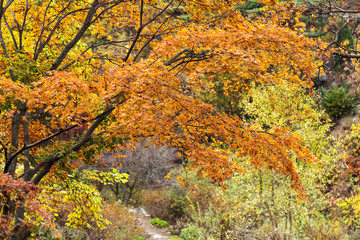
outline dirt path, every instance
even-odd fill
[[[169,240],[170,235],[171,236],[169,232],[165,229],[158,228],[150,224],[151,218],[151,216],[147,213],[146,212],[144,208],[139,208],[135,209],[131,209],[131,212],[135,213],[139,222],[140,227],[144,229],[145,231],[146,239],[149,240]]]

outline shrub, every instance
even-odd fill
[[[42,206],[43,209],[53,215],[51,221],[38,224],[35,228],[32,229],[32,236],[37,238],[49,229],[55,229],[55,225],[58,226],[59,233],[55,235],[68,236],[72,239],[76,239],[80,235],[86,234],[87,231],[91,231],[94,227],[103,230],[112,224],[108,219],[104,218],[102,206],[102,200],[99,192],[92,186],[77,180],[68,178],[66,181],[50,184],[50,180],[48,185],[42,185],[42,192],[38,196],[38,201]],[[31,219],[37,216],[25,212],[25,219]]]
[[[174,237],[170,237],[169,240],[184,240],[182,238]]]
[[[353,176],[359,178],[360,176],[360,125],[356,124],[351,127],[350,135],[349,133],[345,141],[345,148],[347,152],[346,161],[347,166],[346,171],[350,173]]]
[[[161,228],[168,228],[169,226],[168,222],[165,221],[158,218],[155,218],[151,220],[150,223],[151,224]]]
[[[194,225],[190,225],[186,228],[181,230],[181,238],[185,240],[196,240],[200,239],[200,229]]]
[[[164,178],[175,165],[175,161],[179,160],[178,152],[176,148],[172,148],[166,145],[159,146],[155,145],[150,139],[141,138],[137,143],[133,145],[128,142],[127,147],[121,150],[119,149],[113,152],[104,152],[102,158],[101,156],[102,161],[106,163],[106,167],[99,165],[97,167],[105,171],[109,171],[111,170],[109,166],[115,165],[117,170],[120,172],[129,173],[128,181],[124,184],[115,183],[109,186],[116,196],[117,200],[121,200],[125,204],[134,203],[134,197],[144,189],[148,188],[150,186],[163,186],[166,180]]]
[[[164,190],[147,190],[143,192],[142,197],[143,206],[147,209],[148,213],[153,217],[157,217],[158,218],[163,219],[169,222],[174,223],[174,219],[173,216],[174,214],[172,206],[173,202],[168,196],[166,191]]]
[[[186,168],[183,168],[172,171],[179,183],[172,185],[167,194],[173,204],[171,205],[172,209],[177,211],[184,218],[188,220],[187,228],[193,229],[195,228],[201,239],[208,239],[212,237],[216,239],[224,238],[228,237],[230,230],[234,225],[233,216],[229,211],[230,208],[221,188],[221,187],[215,185],[209,178],[205,177],[200,178],[196,176],[196,172]],[[183,230],[188,234],[187,230]],[[196,236],[194,239],[198,239]]]
[[[336,204],[341,208],[342,212],[343,220],[346,224],[354,229],[359,229],[360,227],[360,194],[355,194],[350,197],[342,199],[339,199],[339,202]]]
[[[87,239],[101,239],[124,240],[142,240],[146,239],[142,235],[144,230],[138,226],[135,217],[131,214],[130,214],[125,206],[120,204],[109,204],[102,207],[103,213],[102,211],[102,216],[112,223],[105,229],[101,229],[93,223],[91,229],[75,229],[71,227],[65,226],[57,225],[57,229],[51,231],[50,233],[48,229],[42,231],[35,239],[72,239],[76,240]]]
[[[331,220],[328,221],[324,220],[323,221],[319,220],[315,222],[307,222],[303,228],[301,229],[302,231],[303,236],[307,236],[310,239],[334,240],[339,240],[348,239],[346,234],[347,228],[345,225],[337,221]]]
[[[144,230],[138,226],[138,223],[136,219],[127,209],[124,205],[118,203],[114,204],[108,204],[103,207],[103,216],[107,219],[113,223],[105,229],[100,231],[95,232],[95,230],[92,234],[88,234],[94,239],[95,239],[93,236],[98,236],[96,239],[106,239],[123,240],[127,240],[140,239],[138,240],[146,239],[142,237]]]
[[[133,239],[136,240],[146,240],[146,238],[141,236],[137,236]]]
[[[114,204],[108,204],[102,205],[101,200],[96,207],[101,209],[101,221],[91,218],[97,215],[92,214],[92,217],[85,214],[81,214],[85,219],[83,222],[87,223],[87,226],[72,225],[68,224],[68,216],[73,212],[76,207],[74,203],[59,204],[61,202],[57,197],[49,207],[54,212],[57,217],[55,217],[56,224],[51,227],[42,226],[36,229],[33,229],[33,239],[75,239],[73,240],[82,239],[103,239],[126,240],[141,239],[143,231],[137,224],[137,220],[129,212],[125,206],[118,203]],[[108,223],[104,229],[102,222]],[[82,210],[86,211],[87,207]],[[48,192],[51,189],[47,189]]]
[[[358,103],[358,99],[357,101],[356,97],[349,93],[347,85],[343,86],[339,86],[333,85],[330,89],[326,90],[327,89],[322,88],[322,96],[323,98],[321,104],[325,110],[333,119],[337,119],[341,118],[344,114],[350,113],[351,111],[355,109],[355,108]]]

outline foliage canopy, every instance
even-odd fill
[[[198,1],[176,0],[165,1],[143,0],[136,1],[118,0],[41,0],[0,0],[0,41],[1,45],[0,72],[0,120],[3,172],[16,178],[20,178],[38,185],[49,173],[61,176],[65,169],[76,169],[82,162],[91,163],[98,161],[93,156],[103,150],[119,146],[127,139],[135,142],[139,137],[150,138],[156,143],[177,147],[199,172],[220,183],[231,177],[234,172],[243,170],[238,163],[228,158],[229,153],[249,157],[255,166],[268,168],[289,176],[295,189],[304,197],[305,192],[292,160],[295,155],[298,160],[312,162],[315,158],[298,136],[286,127],[280,126],[264,131],[258,126],[245,124],[238,116],[217,111],[212,104],[204,101],[204,95],[212,92],[220,76],[232,76],[222,78],[224,95],[234,95],[249,91],[251,85],[262,84],[280,85],[290,83],[300,87],[311,87],[310,78],[315,71],[314,54],[315,43],[301,35],[299,13],[286,11],[287,3],[263,0],[261,14],[244,14],[237,9],[244,1]],[[218,149],[218,145],[227,145],[230,149]]]

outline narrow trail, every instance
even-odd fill
[[[131,212],[135,213],[136,217],[139,222],[140,227],[144,229],[145,231],[146,239],[149,240],[169,240],[169,239],[171,235],[166,229],[162,229],[154,226],[150,224],[151,219],[152,219],[150,215],[146,212],[144,208],[140,207],[142,208],[132,209],[131,208]]]

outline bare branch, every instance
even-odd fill
[[[16,49],[18,49],[17,41],[16,41],[13,31],[12,26],[11,28],[7,21],[5,15],[3,15],[3,19],[5,24],[7,28],[8,29],[13,41],[15,48]]]
[[[143,15],[143,11],[141,9],[140,14],[140,25],[138,29],[134,40],[131,45],[127,54],[124,59],[124,62],[128,61],[129,58],[140,36],[143,29],[148,25],[154,21],[160,16],[170,7],[174,0],[171,0],[162,10],[151,19],[147,22],[145,24],[141,24],[142,22]]]
[[[60,24],[66,17],[70,16],[75,13],[78,12],[84,11],[90,9],[88,8],[84,8],[75,10],[67,13],[62,16],[63,17],[58,18],[59,15],[69,7],[69,6],[72,1],[70,1],[67,7],[62,9],[54,20],[54,22],[57,17],[58,19],[55,25],[52,29],[47,38],[44,42],[41,42],[42,37],[45,30],[45,29],[53,23],[53,21],[48,24],[47,25],[47,26],[43,28],[37,41],[33,59],[36,60],[45,46],[48,44],[52,37],[55,33],[57,29]]]
[[[334,52],[334,54],[345,58],[353,58],[357,59],[360,58],[360,55],[358,54],[343,53],[338,52]]]
[[[115,44],[120,43],[129,42],[128,38],[127,40],[117,41],[109,41],[102,43],[95,44],[95,43],[91,45],[87,48],[81,53],[75,59],[69,63],[61,67],[60,70],[64,70],[66,69],[72,65],[78,60],[88,51],[93,48],[100,47],[98,46],[113,45],[117,45]],[[97,58],[95,57],[90,57],[93,58]]]
[[[332,45],[338,42],[339,34],[341,31],[342,30],[347,26],[349,22],[347,21],[345,21],[343,25],[338,29],[337,30],[335,33],[335,38],[327,45],[327,49],[328,48]]]
[[[166,22],[173,16],[175,11],[172,11],[174,12],[170,14],[170,16],[166,18],[163,22],[157,29],[151,37],[142,47],[134,58],[134,62],[139,57],[142,52],[146,47],[147,46],[148,46],[151,41],[157,37],[157,34]],[[179,9],[180,6],[183,1],[180,1],[180,2],[176,8],[177,9]]]
[[[0,3],[1,3],[0,8],[0,42],[3,52],[3,54],[5,58],[9,58],[7,51],[7,50],[4,38],[3,36],[2,27],[1,21],[2,17],[7,9],[12,4],[14,0],[8,0],[4,8],[3,5],[3,0],[1,0]],[[9,73],[12,80],[15,81],[16,79],[14,74],[12,70],[9,70]]]
[[[19,28],[19,49],[22,50],[22,47],[23,43],[22,45],[23,31],[25,30],[25,26],[27,17],[27,15],[30,9],[28,0],[26,0],[25,9],[23,21],[21,28],[20,30]]]

